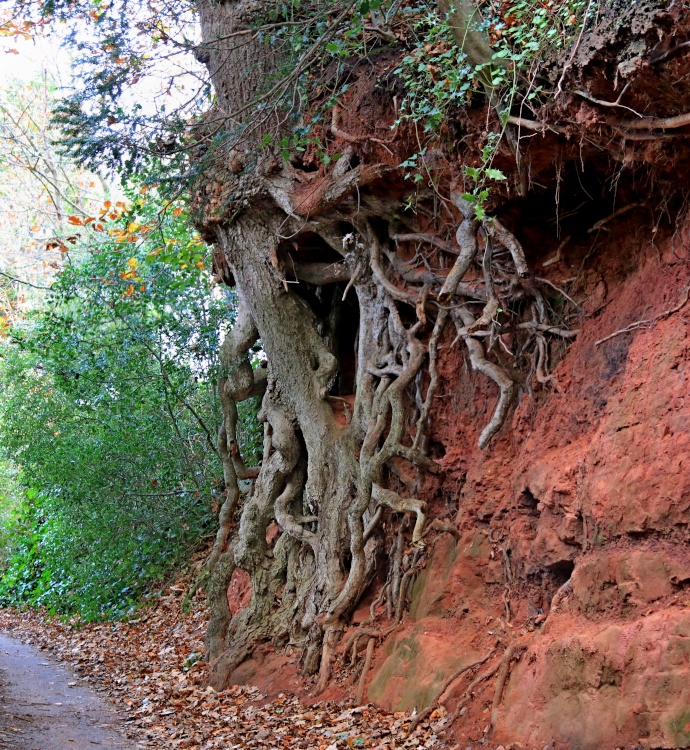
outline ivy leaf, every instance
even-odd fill
[[[490,168],[485,171],[486,176],[490,179],[499,180],[507,180],[506,175],[502,171],[497,169]]]

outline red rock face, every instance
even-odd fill
[[[504,690],[497,695],[495,676],[479,684],[453,728],[457,741],[476,741],[491,734],[493,745],[540,748],[690,747],[690,337],[690,303],[666,315],[687,298],[690,223],[656,249],[631,225],[621,232],[600,264],[588,272],[577,299],[584,300],[581,332],[556,369],[558,388],[522,393],[511,424],[486,452],[476,449],[477,435],[495,403],[489,386],[463,376],[467,365],[456,351],[447,348],[440,366],[444,380],[432,436],[446,473],[441,487],[429,488],[428,500],[438,515],[455,516],[461,539],[440,533],[414,591],[409,623],[390,637],[377,662],[369,690],[370,699],[387,708],[407,710],[428,706],[449,674],[496,648],[497,656],[513,642],[521,655],[511,666]],[[475,674],[471,673],[445,701],[451,711]],[[639,320],[653,321],[597,344],[600,340]]]

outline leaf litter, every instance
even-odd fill
[[[0,609],[0,629],[51,654],[54,659],[71,664],[80,677],[95,688],[107,692],[123,716],[125,732],[140,748],[206,750],[237,750],[241,748],[315,750],[434,748],[446,746],[436,732],[442,728],[437,724],[421,724],[411,735],[407,730],[413,717],[405,713],[388,713],[369,705],[353,707],[345,701],[323,701],[309,704],[296,695],[280,693],[276,696],[263,695],[255,686],[232,686],[220,693],[207,686],[207,666],[203,658],[208,610],[198,603],[191,612],[181,612],[180,595],[186,588],[179,582],[132,620],[112,623],[83,623],[75,619],[64,621],[37,610]]]

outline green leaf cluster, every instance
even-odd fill
[[[538,81],[537,70],[547,51],[559,50],[570,44],[596,10],[596,5],[583,0],[509,0],[500,3],[485,0],[477,3],[481,14],[473,30],[485,36],[489,40],[494,51],[491,62],[472,66],[454,35],[450,17],[441,14],[426,4],[419,4],[417,20],[411,24],[414,39],[395,72],[403,83],[406,91],[395,126],[403,122],[411,122],[421,126],[427,138],[433,137],[457,110],[470,102],[473,95],[486,93],[488,87],[495,106],[500,107],[503,128],[513,105],[518,102],[527,104],[548,95]],[[469,196],[476,205],[478,219],[484,215],[483,205],[487,198],[486,185],[493,181],[506,179],[504,174],[490,166],[502,134],[487,132],[487,143],[482,152],[481,167],[466,169],[466,174],[475,184]],[[413,168],[409,175],[417,182],[423,179],[420,172],[414,173],[421,152],[399,166]]]
[[[153,191],[144,190],[77,227],[65,264],[44,304],[11,329],[1,348],[0,385],[0,437],[6,459],[19,468],[24,497],[5,525],[5,558],[0,585],[0,603],[43,605],[58,613],[77,612],[86,619],[119,616],[130,610],[150,583],[183,561],[194,546],[213,531],[218,504],[222,501],[221,466],[213,447],[220,417],[215,381],[218,374],[218,342],[223,328],[232,322],[234,299],[221,286],[209,290],[210,275],[205,266],[207,248],[189,228],[185,204],[162,204]],[[250,450],[256,427],[254,405],[243,412],[244,444]],[[9,505],[11,500],[3,493],[0,504]]]

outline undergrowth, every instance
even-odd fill
[[[204,244],[188,226],[185,203],[164,204],[144,187],[116,206],[108,200],[101,213],[89,218],[72,217],[76,232],[69,240],[52,240],[49,251],[69,257],[45,301],[38,309],[13,322],[0,346],[2,398],[0,409],[0,434],[6,465],[21,468],[0,485],[3,527],[0,531],[0,604],[43,606],[53,613],[77,613],[87,620],[118,617],[131,610],[147,587],[181,564],[212,532],[224,489],[214,440],[220,417],[215,382],[219,375],[218,342],[222,329],[233,317],[234,297],[219,287],[210,296]],[[260,429],[256,421],[257,403],[247,403],[240,414],[243,449],[256,460]]]

